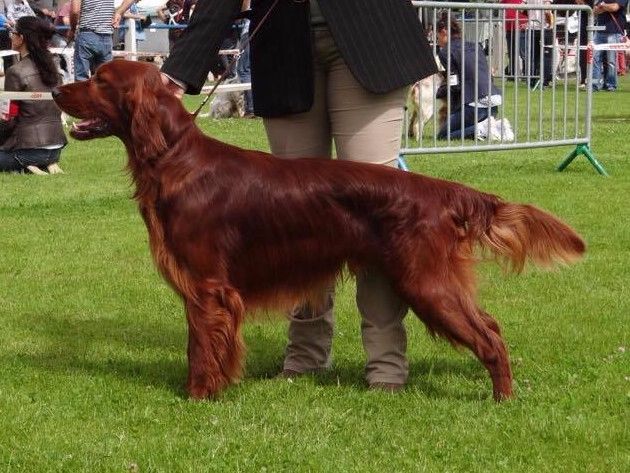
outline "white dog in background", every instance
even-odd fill
[[[424,126],[433,116],[436,113],[438,113],[438,128],[446,121],[446,101],[436,98],[436,93],[438,89],[445,81],[445,70],[436,54],[435,59],[438,70],[438,73],[420,80],[411,86],[408,102],[409,108],[408,135],[418,141],[423,134]],[[432,39],[430,31],[427,36]]]
[[[408,102],[409,106],[408,136],[412,137],[417,141],[422,136],[425,125],[437,111],[441,111],[442,107],[437,104],[444,104],[444,101],[435,97],[437,89],[441,86],[444,80],[442,73],[436,73],[417,82],[411,86],[410,95]],[[444,121],[443,112],[438,115],[438,127]],[[438,110],[434,110],[437,106]]]

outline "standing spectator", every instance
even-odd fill
[[[622,37],[625,33],[626,24],[625,11],[629,0],[602,0],[595,4],[593,11],[596,16],[596,25],[605,27],[604,31],[596,31],[594,38],[595,45],[600,45],[620,42]],[[594,53],[593,72],[593,90],[597,91],[604,88],[608,91],[615,91],[617,88],[617,51],[613,50],[596,50]],[[604,65],[604,60],[606,63],[606,72],[604,77],[603,71]]]
[[[219,49],[226,50],[236,50],[238,47],[240,25],[235,21],[231,26]],[[235,55],[231,54],[220,54],[219,59],[221,66],[222,73],[226,73],[226,78],[229,82],[230,79],[235,79],[237,75],[237,63],[232,61]]]
[[[46,170],[51,173],[62,172],[58,164],[62,147],[67,143],[63,129],[60,111],[53,101],[26,101],[10,102],[18,107],[10,107],[8,116],[3,118],[2,122],[5,141],[0,148],[0,171],[13,171],[28,170],[35,174],[47,174]],[[20,55],[20,61],[6,71],[5,91],[36,91],[47,92],[61,83],[61,79],[52,56],[48,49],[48,44],[55,31],[52,25],[34,16],[25,16],[18,19],[14,30],[10,32],[12,46]]]
[[[195,6],[197,0],[168,0],[164,6],[157,10],[159,18],[165,23],[169,25],[186,25],[189,21]],[[171,28],[168,33],[169,45],[169,52],[171,51],[175,42],[183,33],[183,28]]]
[[[240,83],[251,83],[250,55],[249,36],[249,31],[250,21],[248,17],[250,9],[250,0],[244,0],[242,6],[242,14],[244,17],[240,20],[241,24],[240,38],[239,43],[239,48],[242,49],[237,65],[237,72]],[[244,91],[244,117],[249,118],[254,118],[252,93],[251,89]]]
[[[530,80],[530,87],[534,88],[540,83],[541,87],[549,85],[551,83],[553,75],[553,50],[551,47],[554,41],[552,27],[554,21],[553,14],[550,10],[545,10],[544,5],[552,4],[552,0],[523,0],[526,5],[536,5],[541,8],[537,9],[527,10],[528,20],[528,26],[526,44],[526,69],[525,74]]]
[[[37,16],[43,19],[52,24],[54,23],[56,16],[57,0],[30,0],[30,5],[34,11]]]
[[[57,16],[56,10],[58,6],[58,0],[31,0],[29,2],[35,13],[38,17],[43,19],[49,23],[56,26],[57,24]],[[52,40],[51,41],[51,46],[56,47],[62,47],[66,46],[65,33],[64,31],[57,31]],[[66,4],[68,10],[70,6],[69,0]]]
[[[505,71],[506,76],[511,78],[521,74],[520,59],[525,60],[525,55],[526,29],[528,21],[527,15],[522,11],[515,7],[510,9],[506,10],[505,17],[505,36],[507,45],[508,65]],[[521,5],[523,0],[501,0],[501,4]]]
[[[586,88],[587,82],[587,69],[588,65],[587,61],[588,57],[588,53],[586,49],[588,42],[588,34],[587,30],[588,24],[588,14],[585,12],[578,12],[579,18],[579,43],[580,47],[579,56],[579,74],[580,88],[582,89]],[[580,5],[586,5],[593,8],[593,0],[575,0],[575,4]]]
[[[144,41],[146,38],[145,34],[144,29],[141,23],[145,18],[145,16],[141,15],[137,5],[141,0],[134,0],[127,11],[123,15],[123,19],[133,19],[135,24],[136,32],[136,42]],[[119,28],[119,42],[124,44],[125,38],[126,28]]]
[[[67,1],[62,7],[58,9],[54,23],[56,27],[68,27],[68,30],[58,30],[58,34],[64,39],[64,46],[69,38],[69,32],[72,1]]]
[[[112,60],[113,43],[112,39],[113,29],[112,22],[114,14],[114,0],[71,0],[72,4],[70,21],[71,27],[71,37],[75,37],[74,54],[74,71],[75,81],[87,80],[93,71],[101,64]]]

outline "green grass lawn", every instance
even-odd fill
[[[624,472],[630,471],[630,366],[628,362],[630,299],[630,171],[629,167],[630,81],[625,79],[619,92],[595,94],[593,150],[612,177],[600,177],[582,156],[561,174],[553,169],[572,149],[560,148],[504,152],[413,157],[407,160],[413,171],[462,182],[512,200],[530,202],[554,212],[572,224],[586,239],[590,248],[584,262],[549,274],[532,270],[520,276],[505,276],[492,264],[481,265],[480,301],[501,323],[513,359],[516,399],[500,404],[493,403],[487,371],[467,352],[457,352],[444,342],[431,340],[413,314],[408,315],[410,377],[407,389],[395,395],[367,391],[362,377],[363,354],[351,280],[341,284],[337,299],[338,326],[334,346],[334,367],[324,375],[291,381],[272,379],[281,365],[286,337],[285,320],[255,321],[244,327],[248,350],[246,375],[240,384],[229,389],[216,401],[190,402],[183,388],[186,372],[186,326],[181,303],[155,272],[148,249],[146,231],[134,204],[122,145],[115,139],[69,144],[61,160],[65,176],[0,175],[0,471],[273,471]],[[261,120],[199,120],[209,134],[244,147],[267,149]]]

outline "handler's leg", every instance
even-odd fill
[[[315,64],[315,94],[313,107],[307,112],[276,118],[265,118],[264,123],[272,153],[281,158],[310,157],[331,157],[332,144],[325,97],[325,72],[319,63]],[[288,376],[316,371],[330,367],[334,324],[333,305],[334,288],[330,287],[325,299],[325,305],[316,312],[306,306],[297,308],[291,313],[288,334],[289,341],[286,350],[283,368],[283,375]]]
[[[336,148],[338,159],[361,161],[396,166],[400,147],[403,118],[403,109],[407,94],[407,87],[384,94],[373,94],[364,89],[354,78],[342,58],[338,54],[329,67],[328,90],[328,102],[332,133]],[[405,383],[408,375],[408,364],[406,358],[406,334],[403,323],[408,308],[392,289],[388,280],[375,269],[369,269],[357,277],[357,305],[362,316],[362,338],[367,357],[366,368],[366,378],[370,386],[388,385],[401,386]]]

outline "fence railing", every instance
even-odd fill
[[[400,167],[406,168],[405,156],[502,150],[521,150],[546,147],[575,146],[573,150],[556,169],[563,170],[579,155],[584,155],[601,175],[607,172],[591,151],[592,87],[592,62],[594,21],[591,8],[581,5],[546,5],[413,1],[427,32],[434,56],[441,67],[441,72],[414,85],[405,117],[403,144],[399,158]],[[151,54],[137,49],[135,22],[130,19],[125,22],[125,49],[114,54],[133,57]],[[446,37],[438,38],[437,24],[440,19],[446,24]],[[172,25],[155,24],[148,29],[172,29]],[[70,47],[66,46],[56,53],[72,54]],[[248,89],[250,84],[240,84],[238,90]],[[547,22],[548,12],[552,13],[555,20]],[[457,23],[460,27],[459,33],[452,34]],[[230,50],[221,53],[234,54],[238,52]],[[43,96],[30,100],[50,99]],[[505,35],[514,26],[511,36]]]
[[[530,5],[413,1],[422,20],[441,72],[416,84],[410,98],[400,158],[400,167],[406,167],[404,157],[413,155],[504,150],[520,150],[545,147],[574,146],[574,150],[557,168],[562,171],[578,155],[583,154],[601,175],[607,173],[590,150],[592,102],[592,54],[580,53],[580,45],[587,49],[591,45],[594,31],[592,9],[580,5]],[[437,32],[436,25],[446,26],[446,34]],[[584,21],[585,28],[578,27]]]

